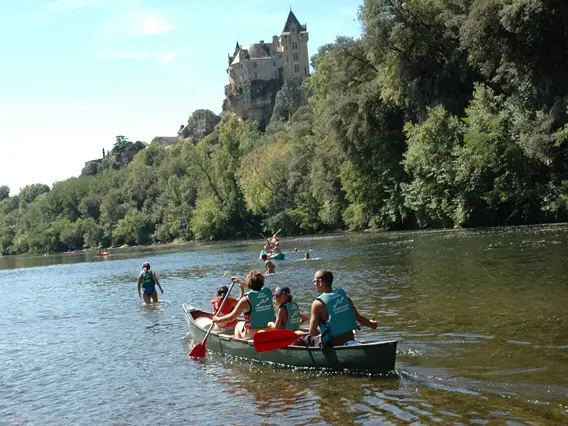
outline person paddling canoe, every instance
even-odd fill
[[[152,300],[154,303],[158,303],[158,294],[156,290],[155,285],[160,285],[159,280],[155,273],[151,271],[149,262],[144,262],[142,266],[142,270],[138,276],[137,281],[137,286],[139,297],[142,297],[141,287],[143,290],[143,296],[145,303],[149,304]]]
[[[221,322],[229,322],[237,318],[239,315],[244,314],[245,321],[239,321],[235,327],[234,336],[243,339],[251,339],[256,331],[268,328],[268,323],[275,321],[275,314],[274,307],[272,303],[272,293],[269,288],[264,287],[264,276],[260,271],[252,270],[247,275],[244,281],[232,276],[232,280],[236,283],[238,283],[241,289],[241,296],[236,306],[230,314],[219,316],[213,316],[212,320],[214,323]],[[250,291],[244,293],[245,287]]]
[[[359,313],[351,300],[341,288],[332,289],[333,274],[326,270],[319,270],[314,275],[313,281],[320,296],[312,303],[309,332],[297,338],[296,344],[302,346],[312,346],[317,347],[356,344],[353,329],[359,329],[358,324],[364,325],[376,330],[378,322],[367,318]]]
[[[266,252],[264,253],[270,254],[272,251],[273,247],[270,241],[267,237],[266,242],[263,248],[263,250]]]

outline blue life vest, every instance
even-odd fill
[[[148,269],[146,272],[142,271],[140,272],[141,282],[141,286],[144,288],[151,287],[155,285],[154,280],[152,275],[152,271]]]
[[[247,296],[251,309],[249,314],[247,315],[249,324],[251,329],[260,328],[266,328],[269,322],[275,321],[275,313],[272,298],[272,291],[265,287],[258,291],[252,290],[244,294]]]
[[[328,313],[328,322],[322,322],[319,326],[322,337],[323,343],[327,344],[332,338],[354,330],[359,328],[357,323],[355,314],[352,308],[349,300],[344,290],[340,288],[336,288],[329,293],[322,294],[316,299],[321,301],[326,306]]]
[[[279,307],[285,307],[287,314],[287,319],[286,323],[281,326],[282,329],[289,329],[295,331],[299,330],[301,322],[300,310],[297,303],[293,301],[289,301]]]

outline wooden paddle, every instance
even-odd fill
[[[305,332],[299,332],[299,334],[289,329],[277,329],[275,330],[263,330],[256,332],[253,336],[253,341],[254,347],[257,352],[265,352],[283,348],[295,343],[298,337]]]
[[[212,323],[204,338],[202,342],[197,344],[193,348],[189,353],[188,356],[192,358],[201,358],[205,357],[206,353],[206,348],[205,344],[208,337],[212,329],[215,324]],[[236,281],[232,281],[232,283],[219,308],[218,312],[220,312],[232,289]],[[227,272],[223,275],[225,276]]]

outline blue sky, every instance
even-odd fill
[[[9,185],[13,196],[26,184],[41,183],[51,185],[56,181],[79,175],[85,161],[101,157],[102,148],[111,149],[115,135],[127,135],[132,141],[141,140],[148,142],[155,136],[173,135],[196,108],[208,108],[220,114],[226,83],[227,54],[232,52],[236,41],[247,45],[280,34],[291,7],[301,23],[307,23],[310,34],[309,55],[315,54],[319,46],[333,41],[337,35],[360,36],[360,26],[355,17],[361,0],[322,0],[296,1],[244,0],[240,1],[150,0],[135,1],[123,0],[16,0],[1,2],[0,9],[0,144],[3,160],[0,166],[0,185]]]

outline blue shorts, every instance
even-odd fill
[[[148,287],[144,287],[143,290],[144,294],[152,295],[156,290],[155,291],[155,286],[152,286]]]

